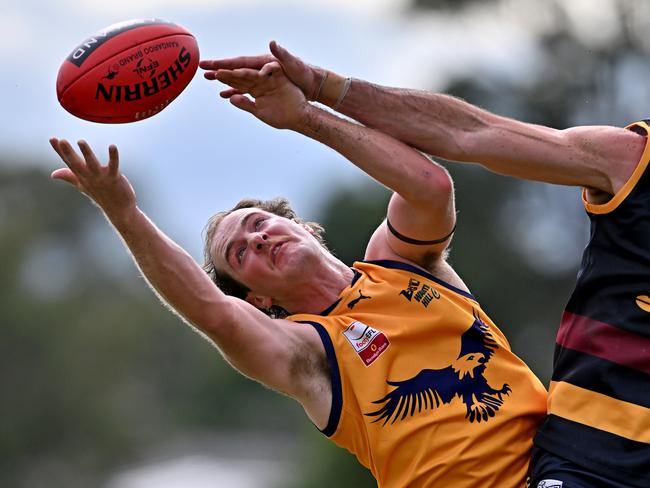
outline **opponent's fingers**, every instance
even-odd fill
[[[71,145],[67,140],[64,139],[59,141],[59,146],[60,154],[63,160],[70,169],[77,174],[83,174],[86,169],[83,159],[79,156]]]
[[[270,46],[270,50],[280,63],[288,78],[302,90],[305,95],[310,99],[315,99],[315,97],[318,87],[315,81],[315,75],[312,67],[306,64],[303,60],[292,54],[275,41],[271,41]]]
[[[108,149],[109,153],[108,170],[108,174],[111,176],[117,176],[119,172],[119,155],[117,146],[111,144]]]
[[[199,64],[200,68],[207,70],[213,70],[247,68],[258,69],[268,62],[272,61],[273,56],[266,54],[250,56],[241,56],[237,57],[213,60],[201,60]]]
[[[230,102],[236,107],[240,109],[250,113],[255,114],[256,108],[255,102],[254,102],[245,95],[234,95],[230,98]]]
[[[220,96],[223,98],[229,98],[235,95],[243,94],[243,92],[239,90],[231,88],[230,88],[220,92]]]
[[[89,170],[93,173],[97,173],[101,170],[101,166],[89,144],[84,140],[79,140],[77,144],[78,144],[80,150],[84,157],[87,166]]]
[[[285,69],[293,73],[305,76],[309,68],[307,64],[299,58],[291,53],[275,41],[271,41],[270,45],[270,49],[273,54]]]
[[[269,45],[270,50],[274,57],[278,59],[283,64],[287,62],[297,59],[283,47],[278,44],[275,40],[272,40]]]
[[[61,180],[66,182],[78,188],[80,184],[76,175],[68,168],[59,168],[51,173],[51,178]]]

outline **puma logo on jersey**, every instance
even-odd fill
[[[646,295],[640,295],[636,297],[636,303],[639,308],[646,312],[650,312],[650,296]]]
[[[423,284],[418,280],[410,277],[407,287],[399,293],[410,302],[414,300],[422,304],[426,309],[433,299],[439,299],[440,295],[438,291],[427,284]]]
[[[348,309],[352,309],[362,300],[366,299],[370,299],[373,297],[363,295],[362,290],[358,290],[359,294],[359,297],[351,301],[347,304]]]

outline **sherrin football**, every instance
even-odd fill
[[[83,41],[68,56],[59,69],[56,86],[58,100],[67,111],[82,119],[103,123],[125,123],[139,121],[157,114],[173,101],[191,81],[198,68],[199,50],[195,37],[184,28],[174,23],[158,19],[136,19],[109,26]]]

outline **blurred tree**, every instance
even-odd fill
[[[117,238],[95,208],[71,188],[49,179],[46,173],[24,162],[17,167],[0,164],[0,289],[0,382],[2,386],[0,426],[0,486],[33,488],[39,486],[74,488],[100,486],[102,479],[121,464],[133,464],[158,444],[172,443],[175,436],[214,432],[220,429],[294,432],[306,421],[296,413],[295,403],[246,379],[227,366],[216,350],[163,308],[141,280]],[[260,415],[260,405],[264,405],[264,415]]]
[[[362,260],[365,252],[365,247],[370,237],[379,224],[383,221],[390,193],[387,189],[372,182],[368,182],[365,186],[357,188],[338,188],[328,198],[321,211],[322,215],[321,222],[326,230],[326,240],[334,254],[347,264],[352,265],[354,261]]]
[[[99,486],[104,475],[122,463],[134,463],[152,446],[188,432],[239,428],[296,432],[308,425],[296,404],[247,380],[227,367],[214,350],[163,308],[143,284],[112,232],[96,211],[73,190],[60,187],[25,161],[13,171],[0,162],[0,407],[0,486],[67,488]],[[412,0],[413,12],[426,10],[459,17],[476,10],[513,22],[536,37],[538,56],[533,70],[519,80],[493,70],[451,79],[444,90],[504,115],[560,128],[576,124],[623,124],[647,116],[648,73],[650,2],[615,0],[594,3],[582,0]],[[576,191],[503,178],[471,165],[447,165],[456,183],[459,218],[450,260],[489,314],[508,336],[514,348],[546,382],[549,376],[555,330],[577,268],[579,251],[587,236],[586,220]],[[389,192],[370,184],[365,188],[339,191],[324,206],[322,219],[332,248],[347,264],[362,258],[369,235],[383,217]],[[376,484],[348,453],[332,445],[310,427],[299,465],[305,476],[295,488],[329,486],[362,488]]]
[[[433,9],[447,11],[462,11],[470,5],[473,4],[483,4],[490,2],[494,3],[497,0],[488,0],[488,2],[484,0],[413,0],[413,8],[418,9]]]

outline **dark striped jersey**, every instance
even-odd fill
[[[650,160],[650,143],[646,141],[646,148],[632,175],[619,192],[607,204],[597,205],[589,203],[583,191],[583,201],[591,222],[590,240],[584,252],[575,288],[563,315],[556,342],[553,376],[549,390],[548,416],[535,438],[535,443],[546,450],[614,480],[637,487],[650,487],[650,172],[647,168]],[[650,131],[649,120],[631,125],[627,128],[646,136]]]

